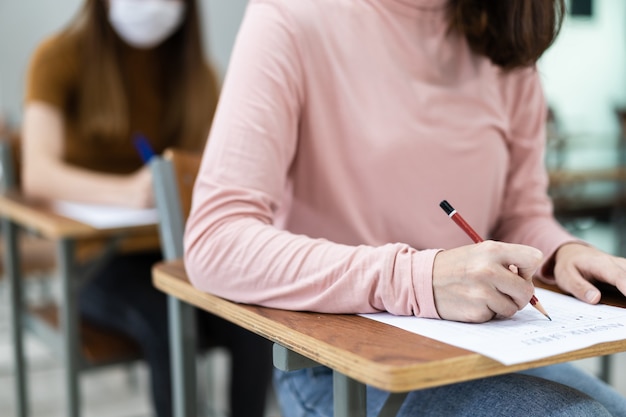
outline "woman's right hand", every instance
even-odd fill
[[[124,197],[123,201],[119,204],[133,208],[145,208],[154,207],[155,204],[152,180],[152,174],[149,166],[146,165],[128,176],[125,181],[124,188],[124,192],[119,195]]]
[[[542,252],[529,246],[490,241],[442,251],[436,255],[433,268],[433,291],[435,303],[439,316],[443,319],[466,322],[485,322],[497,316],[510,317],[528,304],[534,292],[532,277],[540,266],[543,258]]]

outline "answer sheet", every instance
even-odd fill
[[[158,213],[156,208],[142,209],[135,209],[123,207],[78,203],[65,201],[54,201],[52,206],[54,211],[63,216],[73,219],[100,229],[116,228],[156,224],[158,221]]]
[[[388,313],[360,314],[361,316],[384,323],[452,345],[476,352],[508,365],[535,360],[587,347],[599,343],[626,339],[626,309],[604,305],[590,305],[571,297],[536,287],[535,294],[552,319],[551,322],[529,304],[509,319],[496,319],[486,323],[474,324],[404,316],[395,316]]]

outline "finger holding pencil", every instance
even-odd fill
[[[476,244],[484,241],[482,238],[465,220],[452,206],[446,199],[440,202],[440,206],[444,211]],[[552,321],[551,317],[548,314],[535,295],[533,294],[529,302],[535,308],[547,318]],[[519,271],[517,265],[510,265],[508,269],[517,274]]]

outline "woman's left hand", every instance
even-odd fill
[[[593,285],[591,281],[600,281],[617,287],[621,293],[626,295],[626,258],[612,256],[593,247],[577,243],[569,243],[560,247],[557,251],[555,257],[554,275],[557,285],[562,289],[570,293],[579,299],[592,304],[599,303],[601,296],[600,291]]]

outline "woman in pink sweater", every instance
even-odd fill
[[[557,34],[563,14],[563,0],[251,0],[240,30],[196,186],[185,238],[187,271],[199,289],[236,301],[286,309],[341,313],[388,311],[395,314],[474,322],[510,316],[527,304],[533,293],[532,276],[538,274],[589,303],[598,303],[601,294],[588,280],[606,281],[626,293],[626,260],[606,254],[573,238],[553,219],[543,159],[546,106],[535,63]],[[506,415],[510,409],[517,415],[625,415],[626,400],[608,387],[568,365],[410,393],[399,415]],[[323,367],[277,374],[275,379],[284,416],[332,416],[331,371]],[[487,242],[474,245],[438,207],[442,199],[450,199]],[[374,416],[388,394],[368,387],[368,409]],[[507,269],[511,263],[519,267],[518,275]]]

